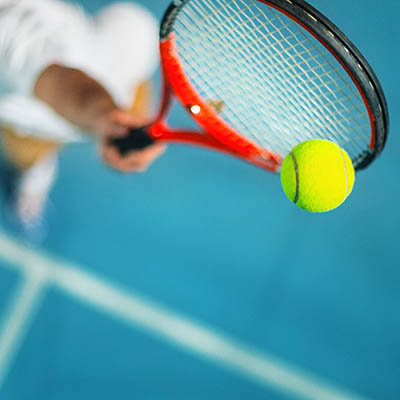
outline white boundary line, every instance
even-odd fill
[[[14,295],[13,300],[9,306],[5,317],[0,327],[0,391],[10,368],[18,351],[25,334],[29,328],[31,322],[34,317],[43,289],[45,283],[41,277],[32,275],[26,278],[21,282],[20,286]]]
[[[361,400],[362,397],[331,385],[273,356],[256,351],[211,328],[166,309],[147,300],[88,273],[85,269],[76,265],[56,260],[56,259],[29,249],[0,233],[0,256],[28,276],[41,278],[35,287],[33,278],[28,281],[25,292],[25,298],[16,303],[15,317],[9,319],[11,327],[6,327],[2,336],[9,337],[8,342],[16,343],[15,337],[21,336],[22,318],[30,312],[29,304],[34,303],[45,280],[67,294],[98,309],[124,321],[135,328],[142,329],[194,354],[213,361],[249,378],[270,389],[298,398],[321,400]],[[9,351],[5,350],[0,356],[0,365],[7,365],[2,357],[6,358]],[[5,373],[4,367],[1,373]]]

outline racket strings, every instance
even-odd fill
[[[283,63],[280,63],[280,69],[276,72],[280,74],[280,75],[284,75],[289,72],[296,70],[296,76],[299,80],[300,78],[309,76],[309,72],[314,71],[315,67],[313,67],[309,62],[316,59],[319,55],[311,55],[308,49],[306,49],[302,52],[297,50],[296,56],[300,58],[301,56],[302,60],[296,64],[288,62],[285,62],[284,56],[282,59]],[[329,76],[329,81],[325,80],[324,84],[333,83],[337,82],[332,78],[328,70],[325,70],[324,73],[320,73],[318,76],[319,79]],[[293,60],[293,55],[289,53],[287,49],[282,45],[281,55],[286,55]],[[257,42],[254,40],[248,42],[249,48],[253,49],[251,45]],[[309,60],[302,57],[303,53],[306,53],[310,55]],[[342,101],[337,98],[337,100],[330,103],[333,105]],[[323,69],[323,65],[330,65],[327,63],[319,64],[319,67]],[[308,70],[300,66],[303,64],[307,65],[309,68]],[[269,42],[271,48],[275,48],[273,42]],[[304,80],[303,82],[306,86],[308,82]],[[321,91],[321,88],[317,86],[316,89]],[[307,86],[307,90],[311,90],[311,88]],[[285,40],[287,41],[288,37],[286,35]],[[260,66],[265,68],[265,64]],[[304,42],[308,41],[306,38]],[[284,62],[286,65],[282,66]],[[332,92],[333,96],[335,94]],[[299,42],[300,45],[302,42]],[[292,36],[294,37],[294,33]],[[339,110],[336,111],[340,112]],[[350,86],[346,85],[348,87]]]
[[[309,48],[303,46],[304,43],[309,43],[310,39],[306,37],[301,29],[297,29],[299,33],[291,33],[290,35],[282,35],[283,40],[289,44],[289,38],[298,38],[298,34],[303,34],[305,38],[303,41],[298,41],[290,48],[283,46],[281,41],[275,41],[281,47],[278,49],[276,53],[282,55],[282,61],[286,64],[287,68],[282,68],[282,63],[280,66],[280,70],[276,71],[282,75],[295,70],[297,71],[296,77],[300,79],[304,76],[308,78],[309,72],[315,72],[316,67],[311,65],[310,61],[316,60],[321,55],[319,54],[312,55]],[[330,75],[331,70],[328,70],[323,67],[331,65],[328,59],[326,62],[317,64],[317,67],[323,70],[325,72],[316,74],[316,77],[329,89],[329,84],[333,83],[341,92],[342,90],[337,83],[337,80]],[[267,40],[270,47],[276,49],[274,42],[268,39],[271,35],[271,30],[268,35],[263,37],[262,39]],[[354,89],[354,85],[344,82],[344,85],[351,90],[352,90],[354,95],[358,94]],[[336,96],[334,92],[330,90],[331,94],[336,97],[337,101],[331,101],[331,105],[342,102],[342,100]],[[275,26],[273,20],[270,20],[271,25],[275,27],[275,32],[280,32],[279,26]],[[353,103],[353,108],[361,108],[362,104],[354,105]],[[271,9],[271,12],[279,19],[277,16],[277,12]],[[314,85],[317,90],[322,91],[320,86]],[[282,24],[282,28],[288,28],[288,24]],[[299,51],[297,47],[302,45],[303,51]],[[308,59],[302,57],[305,53],[309,55]],[[302,67],[303,64],[309,66],[308,70]],[[295,62],[284,62],[288,59],[285,56]],[[256,42],[254,40],[249,42],[249,45]],[[329,77],[329,79],[322,80],[323,77]],[[302,82],[307,86],[307,81],[306,80]],[[336,109],[335,111],[340,113],[340,109]],[[312,90],[308,85],[307,90]],[[288,51],[292,49],[292,54]],[[298,59],[294,60],[295,55]],[[299,57],[301,61],[298,62]],[[249,32],[255,32],[253,30]],[[348,97],[350,101],[352,100]]]
[[[315,51],[315,56],[313,56],[309,48],[304,47],[304,52],[308,53],[310,57],[308,60],[304,59],[302,52],[295,53],[310,67],[310,61],[317,61],[318,54],[326,61],[317,63],[317,67],[323,70],[323,73],[316,73],[315,69],[310,68],[309,72],[313,71],[316,77],[320,81],[323,83],[323,87],[327,88],[334,97],[337,98],[338,103],[340,99],[332,89],[331,91],[329,84],[333,84],[339,93],[340,92],[350,102],[351,106],[350,108],[361,110],[365,110],[363,103],[358,102],[354,104],[353,98],[359,98],[360,95],[352,81],[348,79],[346,74],[346,81],[343,77],[343,74],[339,74],[337,68],[332,63],[332,57],[326,58],[324,53],[320,53],[315,45],[316,41],[311,41],[304,30],[298,25],[296,25],[298,33],[304,37],[304,41],[297,42],[302,45],[304,43],[309,42]],[[287,36],[283,36],[284,40],[288,43]],[[272,9],[272,13],[276,15],[278,12]],[[339,85],[337,79],[338,79],[342,82],[342,86]],[[349,90],[353,96],[347,95]],[[335,76],[332,77],[331,73],[335,72]],[[329,77],[329,79],[321,79],[325,77]],[[301,63],[297,64],[300,68]],[[335,104],[334,101],[329,104]],[[329,66],[329,69],[324,68]],[[305,72],[303,68],[303,72]]]
[[[251,108],[251,104],[242,102],[243,96],[238,96],[229,88],[233,85],[226,86],[226,81],[215,81],[207,87],[204,88],[204,95],[211,97],[214,95],[214,91],[218,93],[220,88],[224,88],[224,95],[232,99],[232,95],[236,97],[236,101],[241,103],[243,109],[247,108],[248,110]],[[230,73],[230,77],[235,83],[236,89],[240,89],[244,93],[252,94],[252,87],[251,83],[255,80],[258,80],[258,75],[248,74],[246,70],[242,70],[241,73],[246,75],[249,80],[249,84],[245,87],[240,83],[244,81],[243,75],[238,75],[236,69],[231,69]],[[212,63],[209,57],[209,68],[198,70],[197,64],[187,64],[187,71],[194,81],[198,81],[203,74],[210,74],[212,71]],[[257,101],[262,100],[266,104],[273,101],[276,107],[277,103],[282,106],[286,106],[287,100],[279,99],[279,94],[274,96],[273,92],[268,92],[268,87],[265,93],[271,96],[257,99]],[[271,114],[270,116],[274,121],[269,125],[272,126],[279,127],[279,125],[288,125],[276,114]],[[226,109],[226,119],[240,119],[240,116],[232,109]],[[252,134],[256,129],[248,129],[248,135],[253,137],[258,144],[265,136],[265,130],[263,137],[258,137]],[[242,121],[249,128],[249,121]],[[190,58],[190,53],[185,55]],[[265,141],[264,144],[266,145],[269,143]],[[229,40],[225,43],[229,45]],[[260,80],[258,83],[263,84]]]
[[[253,44],[257,42],[255,41],[260,41],[260,39],[257,40],[249,41],[246,43],[248,44],[248,48],[251,48],[251,44]],[[288,64],[289,68],[291,69],[295,68],[295,66],[291,64]],[[252,30],[245,33],[251,32],[253,32],[256,30]],[[254,62],[257,63],[257,60],[255,59],[253,59]],[[303,73],[307,72],[304,69],[303,68]],[[229,45],[229,41],[225,44]],[[283,48],[283,51],[285,51],[287,50]],[[265,63],[264,65],[260,65],[262,66],[266,66]],[[244,25],[239,25],[240,27]],[[284,72],[285,72],[285,70],[281,70]],[[307,60],[304,61],[307,62]],[[204,13],[203,15],[205,15]],[[259,29],[258,27],[257,29]],[[292,36],[294,36],[293,34]],[[300,54],[299,52],[298,54]],[[300,65],[299,63],[298,65]],[[240,54],[240,51],[239,52]]]
[[[216,90],[218,89],[218,87],[215,83],[215,86],[212,87]],[[284,105],[284,104],[281,100],[280,102],[283,107]],[[275,102],[275,105],[277,105],[277,102]],[[337,100],[338,102],[341,100]],[[315,117],[319,117],[317,116],[319,115],[315,116]],[[231,77],[234,78],[234,76]],[[334,102],[331,103],[334,104]],[[336,111],[339,112],[339,110]],[[304,127],[307,128],[307,126]]]
[[[237,131],[260,146],[285,156],[294,145],[301,141],[317,137],[331,139],[342,145],[354,159],[366,146],[370,137],[369,118],[361,97],[352,81],[338,62],[325,47],[294,21],[272,8],[257,1],[229,0],[191,0],[180,12],[174,26],[178,53],[185,71],[197,91],[206,100],[221,100],[224,106],[220,115]]]
[[[245,31],[241,36],[245,34],[253,33],[254,31],[259,30],[262,26],[263,25],[259,25],[256,29],[250,30]],[[289,35],[285,35],[283,40],[287,41],[291,37],[296,37],[296,34],[293,34]],[[257,41],[260,41],[264,38],[258,38],[258,40],[257,39],[252,41],[246,42],[249,44],[254,43]],[[262,12],[257,13],[259,14],[253,15],[253,19],[257,19],[257,15],[258,16],[262,15]],[[307,42],[310,40],[306,38],[306,40],[302,42],[298,42],[297,45],[301,45],[302,43]],[[282,45],[282,51],[286,52],[286,50]],[[275,32],[279,32],[279,28],[276,28]],[[305,52],[309,52],[310,51],[306,48],[305,47]],[[297,53],[300,57],[301,53],[301,52],[297,51]],[[244,24],[240,24],[239,27],[243,27]],[[304,60],[304,62],[308,64],[308,60]],[[284,28],[288,27],[286,26],[288,25],[283,25]],[[250,6],[246,5],[246,9]],[[300,62],[296,65],[300,66]],[[320,64],[321,68],[324,64]],[[268,33],[273,33],[273,30]],[[227,4],[225,4],[225,9],[227,6]],[[220,1],[216,1],[219,2],[220,4]],[[252,24],[255,26],[257,25]],[[252,20],[249,21],[252,22]],[[238,14],[237,12],[236,15]]]
[[[309,87],[308,89],[310,89]],[[338,111],[337,109],[336,111]]]
[[[347,97],[351,105],[347,109],[361,110],[365,108],[362,103],[354,104],[352,100],[338,83],[336,78],[331,75],[333,69],[324,69],[325,65],[331,67],[329,60],[324,63],[316,63],[316,66],[312,65],[313,61],[317,61],[319,54],[317,53],[313,55],[311,51],[307,48],[302,51],[297,51],[295,56],[302,61],[295,63],[295,58],[283,45],[281,49],[282,61],[286,64],[282,69],[282,64],[279,65],[280,68],[275,72],[283,77],[289,72],[296,71],[296,78],[301,80],[308,93],[318,91],[321,97],[314,96],[315,99],[324,100],[324,95],[322,88],[327,89],[332,97],[330,104],[333,108],[332,113],[336,118],[340,115],[336,122],[347,122],[351,119],[346,117],[338,105],[342,104],[343,100],[339,97],[335,91],[329,87],[332,83],[337,91]],[[306,79],[311,71],[315,74],[317,79],[323,83],[323,86],[315,84],[315,81],[310,81]],[[343,87],[352,91],[354,95],[358,95],[353,84],[347,83],[343,81]],[[269,44],[271,48],[277,48],[271,40]],[[320,69],[324,72],[316,74],[316,68]],[[308,37],[307,39],[298,43],[302,44],[309,41]],[[305,53],[309,55],[308,59],[302,57]],[[305,69],[302,65],[307,65],[309,69]],[[286,35],[284,38],[286,42],[288,38]],[[286,61],[288,60],[293,61],[292,63]],[[268,40],[268,36],[264,39]],[[305,33],[300,30],[300,33]]]

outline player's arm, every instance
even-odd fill
[[[135,125],[138,121],[129,114],[119,109],[108,92],[95,80],[80,70],[59,65],[53,64],[46,68],[39,76],[34,87],[34,94],[37,98],[46,103],[60,115],[73,124],[86,131],[97,134],[101,136],[107,135],[118,136],[126,133],[130,125]],[[113,118],[112,115],[119,111],[122,115],[126,114],[124,118]]]
[[[140,152],[133,153],[123,158],[108,145],[108,137],[122,135],[132,127],[136,127],[144,123],[125,111],[119,109],[105,89],[96,81],[81,71],[63,66],[56,60],[63,60],[63,40],[58,41],[44,11],[45,7],[39,2],[17,2],[10,0],[0,0],[0,81],[6,81],[8,87],[12,88],[15,92],[29,96],[33,93],[41,100],[46,103],[62,116],[85,131],[94,132],[101,138],[101,153],[106,163],[119,170],[128,171],[145,169],[154,158],[163,150],[162,146],[152,146]]]
[[[145,170],[150,163],[164,151],[164,146],[159,144],[150,146],[144,150],[129,154],[125,157],[121,157],[117,150],[108,144],[109,138],[127,134],[130,128],[136,127],[146,123],[136,115],[128,111],[120,109],[115,103],[110,95],[101,84],[80,70],[66,67],[61,65],[54,64],[47,67],[39,76],[34,87],[34,95],[54,109],[57,113],[73,124],[86,131],[92,132],[101,138],[101,153],[105,162],[111,166],[124,172]]]

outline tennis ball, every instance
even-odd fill
[[[354,181],[354,170],[353,165],[347,153],[336,144],[327,140],[314,139],[304,142],[298,145],[287,155],[282,164],[281,171],[281,181],[283,189],[288,198],[298,206],[303,209],[313,212],[325,212],[334,209],[344,202],[353,189]]]

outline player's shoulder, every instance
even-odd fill
[[[43,29],[49,26],[54,26],[65,23],[72,25],[86,21],[87,17],[83,9],[78,3],[62,1],[63,0],[0,0],[0,17],[8,22],[7,26],[11,26],[13,22],[19,25],[25,22],[33,20],[39,24],[29,24],[32,26],[38,26]]]

